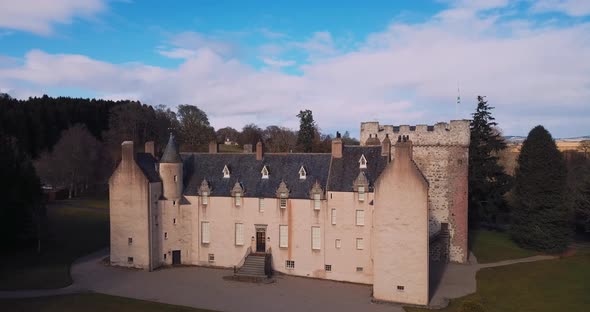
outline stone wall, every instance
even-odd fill
[[[464,263],[467,261],[467,205],[468,151],[470,139],[469,120],[454,120],[449,123],[438,123],[433,126],[421,125],[413,126],[403,125],[399,126],[381,125],[377,122],[366,122],[361,124],[360,142],[363,146],[370,134],[376,134],[381,142],[387,134],[393,142],[391,155],[395,155],[395,143],[399,135],[407,135],[413,143],[413,158],[421,171],[429,182],[429,230],[430,234],[437,232],[442,222],[449,223],[450,245],[449,261]]]

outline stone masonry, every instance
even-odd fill
[[[377,122],[367,122],[361,123],[360,139],[361,145],[365,145],[368,139],[376,135],[380,142],[388,135],[392,142],[395,142],[400,135],[408,135],[413,144],[413,154],[414,160],[426,178],[429,184],[428,202],[429,210],[429,231],[431,235],[439,231],[442,223],[448,223],[450,239],[449,254],[449,260],[453,262],[466,263],[468,254],[467,237],[468,155],[468,151],[470,140],[469,120],[453,120],[449,123],[438,123],[433,126],[421,125],[413,126],[403,125],[399,126],[381,125]],[[395,155],[395,144],[391,144],[391,155]]]

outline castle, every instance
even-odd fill
[[[143,153],[135,153],[133,141],[122,142],[122,159],[110,179],[111,264],[152,270],[161,266],[179,264],[237,268],[249,275],[249,263],[259,255],[271,260],[273,269],[286,274],[373,285],[373,297],[378,300],[427,305],[429,297],[429,260],[437,258],[463,263],[467,261],[467,171],[469,136],[469,121],[461,120],[429,126],[381,126],[375,122],[361,123],[361,146],[344,146],[339,136],[333,140],[331,154],[264,153],[262,143],[257,144],[255,153],[218,153],[217,144],[210,144],[209,153],[180,153],[172,134],[160,160],[155,157],[153,142],[147,142]],[[449,236],[445,247],[433,243],[441,232]]]

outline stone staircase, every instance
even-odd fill
[[[265,254],[260,254],[252,253],[247,256],[242,267],[239,268],[236,274],[238,276],[258,278],[262,279],[266,277],[264,270],[265,262]]]

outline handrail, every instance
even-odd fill
[[[269,247],[265,255],[264,268],[265,275],[269,278],[272,277],[274,270],[273,271],[272,258],[272,251],[271,247]]]
[[[246,258],[252,253],[251,248],[251,246],[250,245],[247,249],[245,254],[237,265],[234,266],[234,274],[237,273],[237,269],[241,267],[242,267],[245,262]]]

